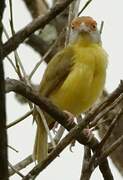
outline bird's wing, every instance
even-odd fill
[[[65,48],[54,56],[54,58],[50,61],[44,74],[43,78],[41,82],[39,91],[42,96],[48,97],[51,93],[54,90],[60,86],[64,81],[68,75],[70,71],[73,64],[72,58],[73,56],[74,51],[73,51],[72,47],[68,46],[70,47]]]

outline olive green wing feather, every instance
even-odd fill
[[[40,95],[47,97],[51,94],[53,90],[54,90],[62,84],[68,75],[70,71],[73,64],[72,58],[73,56],[74,51],[73,51],[72,47],[69,47],[65,48],[54,56],[52,60],[49,63],[45,72],[42,80],[40,86],[40,90],[39,88]]]

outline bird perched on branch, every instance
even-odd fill
[[[41,96],[47,97],[56,105],[62,110],[66,110],[76,116],[85,111],[92,106],[100,95],[104,87],[105,80],[106,76],[107,58],[107,54],[103,48],[102,49],[100,34],[98,30],[96,21],[92,18],[87,16],[78,17],[73,20],[71,24],[72,31],[69,45],[56,54],[49,63],[42,79],[39,92]],[[34,150],[34,157],[38,162],[46,158],[48,152],[47,133],[40,117],[38,115],[37,122],[37,132]],[[49,127],[51,127],[54,120],[48,114],[44,113],[46,119]]]

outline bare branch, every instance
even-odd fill
[[[84,146],[84,154],[82,166],[82,170],[80,180],[89,180],[92,172],[93,172],[93,170],[91,167],[89,170],[87,169],[90,161],[91,155],[91,151],[89,147]]]
[[[93,167],[93,171],[95,169],[98,164],[97,161],[97,159],[100,159],[100,155],[102,158],[103,151],[102,153],[102,149],[106,141],[106,139],[107,141],[110,135],[111,135],[112,131],[115,126],[116,122],[118,121],[122,114],[123,113],[121,109],[120,109],[118,113],[114,118],[114,119],[111,124],[109,128],[105,134],[102,140],[97,147],[97,148],[93,156],[90,160],[87,166],[86,167],[86,171],[87,175],[82,177],[88,177],[86,178],[91,177],[88,175],[91,175],[92,169]]]
[[[94,114],[97,114],[97,112],[101,112],[103,110],[115,101],[123,92],[123,81],[121,80],[119,85],[113,93],[112,93],[100,103],[97,107],[97,108],[94,109]],[[93,122],[91,122],[90,124],[90,128],[91,126]]]
[[[51,163],[55,158],[59,156],[59,155],[70,142],[76,137],[78,137],[81,132],[81,130],[85,127],[81,124],[78,124],[80,125],[76,125],[72,130],[70,130],[69,134],[64,137],[56,147],[47,158],[33,168],[23,179],[24,180],[29,180],[31,176],[32,179],[33,178],[35,177]]]
[[[123,114],[123,110],[120,109],[119,111],[114,118],[114,119],[111,124],[108,130],[104,136],[102,140],[99,144],[97,150],[98,153],[100,150],[104,145],[106,141],[109,137],[111,135],[112,131],[114,128],[116,124],[116,121],[117,123],[119,119]]]
[[[65,1],[61,3],[57,3],[45,16],[40,16],[35,19],[29,24],[26,27],[19,31],[4,44],[3,47],[4,48],[3,51],[2,58],[7,56],[8,54],[14,50],[28,37],[34,32],[38,29],[41,28],[45,28],[43,27],[47,24],[54,18],[64,10],[73,0],[65,0]]]
[[[72,124],[72,125],[68,123],[67,118],[68,118],[66,114],[62,112],[47,99],[48,98],[37,96],[39,95],[35,94],[29,86],[25,86],[24,83],[20,82],[16,80],[7,80],[8,87],[7,88],[9,92],[12,91],[13,91],[22,95],[36,104],[43,110],[50,114],[53,118],[57,121],[68,130],[69,130],[75,126],[75,123]],[[77,136],[77,140],[81,143],[85,145],[88,145],[94,152],[98,144],[98,142],[96,138],[92,137],[90,141],[88,138],[90,137],[86,137],[84,133],[81,133],[81,135]],[[100,169],[103,174],[104,178],[109,177],[109,179],[113,179],[111,172],[109,168],[108,163],[106,159],[104,159],[104,161],[100,165]],[[97,109],[102,109],[101,106],[101,105],[98,106],[101,108],[97,108],[88,114],[83,120],[80,124],[82,125],[81,128],[86,126],[89,122],[93,120],[98,113]],[[122,83],[121,83],[114,93],[111,94],[109,98],[105,101],[102,104],[105,109],[104,103],[106,105],[107,103],[110,104],[109,102],[112,102],[112,98],[116,97],[120,94],[117,93],[121,93],[123,88]],[[104,170],[107,169],[107,171]],[[120,92],[119,90],[120,88]]]
[[[28,117],[33,113],[33,109],[30,110],[30,111],[25,114],[24,115],[13,122],[9,124],[8,124],[6,128],[8,128],[12,127],[17,124],[19,123]]]
[[[82,15],[82,13],[92,1],[93,0],[88,0],[85,4],[81,10],[78,14],[78,17],[81,13]]]
[[[43,2],[45,1],[42,0],[23,0],[23,1],[31,14],[33,18],[35,18],[41,15],[43,15],[47,12],[48,8],[47,4]]]
[[[23,179],[24,175],[20,173],[16,168],[15,170],[15,166],[14,168],[12,164],[8,162],[10,168],[21,177],[22,177]]]
[[[121,145],[122,142],[123,144],[123,135],[120,137],[108,148],[107,149],[101,156],[99,160],[101,162],[104,158],[108,156]]]
[[[102,111],[95,119],[95,120],[90,123],[89,127],[93,127],[93,126],[97,125],[98,121],[102,119],[101,118],[104,116],[104,112],[106,114],[107,113],[112,110],[112,109],[118,105],[118,103],[120,103],[123,99],[123,95],[122,93],[119,97],[114,100],[114,102],[111,102],[113,103],[109,106],[106,106],[104,110],[102,110]]]
[[[5,6],[5,0],[1,0],[0,3],[0,179],[3,180],[8,180],[8,165],[7,148],[7,141],[6,124],[6,116],[5,99],[5,89],[4,72],[2,59],[3,55],[3,51],[2,36],[3,28],[2,23],[2,19]]]
[[[20,162],[13,166],[15,170],[16,169],[18,171],[19,171],[27,166],[33,162],[33,160],[32,155],[30,155],[24,159]],[[15,172],[13,169],[9,169],[9,176],[12,176]]]

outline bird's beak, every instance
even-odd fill
[[[84,23],[81,23],[79,29],[80,32],[90,32],[90,28]]]

